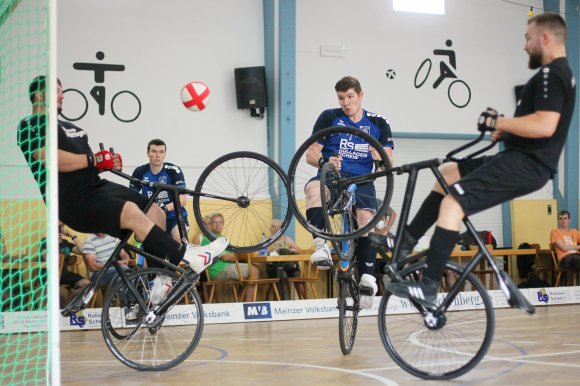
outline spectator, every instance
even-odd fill
[[[290,277],[300,277],[299,265],[295,262],[285,262],[283,263],[268,263],[266,267],[268,276],[272,278],[277,277],[283,278]],[[274,242],[274,243],[267,248],[268,254],[289,255],[297,254],[301,253],[301,250],[290,236],[284,235],[280,235]],[[274,219],[271,224],[270,231],[272,235],[276,234],[281,229],[282,221],[278,219]]]
[[[207,268],[207,270],[211,280],[225,280],[240,279],[235,262],[236,258],[234,254],[226,249],[226,250],[215,258],[211,266]],[[215,213],[210,216],[210,229],[213,235],[217,237],[221,237],[224,226],[224,216],[220,213]],[[250,274],[250,269],[253,278],[258,278],[260,274],[259,268],[254,265],[250,266],[246,263],[239,263],[240,268],[244,279],[248,278]],[[247,302],[253,301],[252,300],[254,289],[254,285],[249,285],[245,293],[247,297],[243,300]],[[200,242],[200,246],[208,245],[211,241],[203,235]]]
[[[563,210],[558,213],[558,228],[552,230],[550,236],[550,240],[554,247],[556,252],[558,261],[561,268],[569,268],[580,269],[580,233],[575,229],[569,227],[570,218],[570,214],[567,210]]]
[[[386,236],[388,235],[393,237],[392,233],[390,232],[398,214],[389,206],[389,207],[383,216],[378,222],[375,226],[375,232]],[[377,199],[377,207],[382,207],[382,200]]]
[[[201,232],[193,237],[193,244],[196,245],[200,245],[201,241],[204,236]],[[210,215],[207,215],[203,217],[203,221],[206,228],[210,229],[210,224],[211,220],[210,219]]]
[[[91,277],[95,273],[100,271],[115,249],[119,242],[119,240],[109,235],[102,233],[96,233],[88,236],[84,243],[82,250],[89,268]],[[99,284],[102,285],[108,285],[118,274],[114,266],[110,266],[105,273]],[[129,254],[125,250],[121,250],[119,263],[124,270],[130,270],[129,266],[128,266],[130,258]]]
[[[77,254],[81,255],[82,246],[76,235],[71,235],[61,221],[59,224],[59,233],[58,237],[59,243],[59,253],[64,255],[64,259],[63,266],[61,270],[60,281],[60,285],[68,285],[71,289],[71,293],[68,299],[61,297],[60,302],[61,308],[65,306],[75,296],[83,290],[86,286],[90,284],[90,281],[77,273],[68,271],[68,266],[71,261],[71,253]],[[71,237],[73,243],[63,239],[63,236]]]

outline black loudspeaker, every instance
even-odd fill
[[[523,92],[524,85],[519,85],[514,87],[516,102],[518,102],[521,96],[522,90]]]
[[[250,109],[253,116],[263,116],[264,109],[268,106],[267,97],[265,71],[265,66],[260,66],[256,67],[234,68],[235,76],[237,108],[240,109]]]

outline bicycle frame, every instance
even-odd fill
[[[122,280],[143,309],[148,308],[133,284],[128,281],[126,274],[117,261],[121,249],[141,255],[179,273],[181,278],[185,278],[178,282],[176,288],[154,312],[157,315],[164,313],[175,301],[181,297],[199,276],[188,268],[184,269],[177,266],[166,260],[142,250],[128,243],[133,231],[123,231],[120,241],[110,257],[105,263],[88,286],[64,308],[62,312],[64,316],[77,312],[88,304],[106,271],[113,265]],[[150,187],[155,190],[142,211],[146,213],[155,202],[161,191],[168,191],[175,207],[176,219],[182,244],[187,243],[185,222],[182,212],[182,206],[179,198],[180,194],[195,195],[237,202],[240,206],[244,204],[243,197],[235,199],[206,194],[173,185],[147,181],[143,181],[120,171],[111,170],[112,173],[130,181],[141,185]]]
[[[409,174],[397,230],[397,234],[394,245],[393,258],[386,268],[387,274],[399,282],[404,280],[399,274],[399,269],[408,264],[414,263],[418,265],[423,264],[419,260],[427,256],[426,251],[398,260],[399,251],[405,227],[407,225],[419,171],[425,169],[430,169],[445,193],[450,194],[449,187],[438,167],[448,161],[461,162],[472,158],[488,150],[494,146],[494,142],[464,157],[456,157],[457,154],[483,141],[485,133],[481,133],[476,139],[448,153],[444,159],[437,158],[408,164],[393,168],[390,172],[397,174]],[[462,220],[467,229],[459,238],[472,235],[479,250],[467,265],[463,271],[449,291],[445,301],[437,307],[437,311],[446,310],[461,288],[467,277],[483,258],[487,261],[505,294],[509,298],[508,291],[500,277],[500,270],[469,219],[467,216]]]

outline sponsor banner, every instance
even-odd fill
[[[211,324],[307,319],[326,318],[338,318],[337,298],[331,299],[317,299],[271,302],[203,304],[204,324]],[[47,331],[48,325],[46,312],[38,311],[22,312],[0,313],[0,333]],[[580,287],[549,287],[534,289],[520,289],[521,293],[535,306],[555,305],[580,303]],[[61,330],[72,330],[97,329],[101,327],[101,309],[87,309],[68,317],[61,317],[60,324]],[[172,325],[193,324],[197,319],[196,308],[191,305],[184,304],[173,307],[166,317],[166,323]],[[453,304],[452,310],[470,310],[483,308],[483,303],[478,292],[460,292]],[[411,303],[404,299],[389,302],[389,313],[403,313],[414,312]],[[501,290],[490,290],[488,293],[492,301],[494,308],[508,308],[507,300]],[[360,316],[370,316],[377,315],[381,297],[376,297],[371,309],[360,311]],[[119,320],[124,320],[125,310],[116,309],[111,311],[119,315]]]
[[[28,312],[0,312],[0,334],[5,333],[20,332],[24,333],[29,332],[48,331],[48,313],[43,311],[30,311]]]

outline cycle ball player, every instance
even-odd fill
[[[384,117],[367,111],[362,108],[363,92],[359,81],[355,77],[347,76],[339,80],[334,87],[341,108],[329,109],[322,112],[315,123],[313,132],[333,126],[348,126],[358,128],[376,138],[383,146],[392,163],[393,140],[389,123]],[[327,162],[331,162],[342,174],[359,175],[372,172],[374,160],[380,159],[378,152],[366,143],[353,143],[353,139],[333,136],[327,143],[313,143],[306,153],[307,162],[311,165],[320,168]],[[372,289],[374,295],[377,291],[376,280],[374,276],[376,253],[367,235],[358,238],[355,253],[359,258],[360,286]],[[375,187],[373,183],[357,185],[356,204],[357,223],[361,225],[367,224],[374,216],[377,208]],[[306,197],[306,215],[308,222],[320,229],[325,228],[320,199],[320,170],[315,178],[310,180],[305,187]],[[314,242],[316,249],[311,258],[312,262],[321,269],[328,269],[333,265],[329,248],[323,239],[315,237]],[[362,308],[370,308],[374,300],[374,296],[361,296],[360,304]]]

